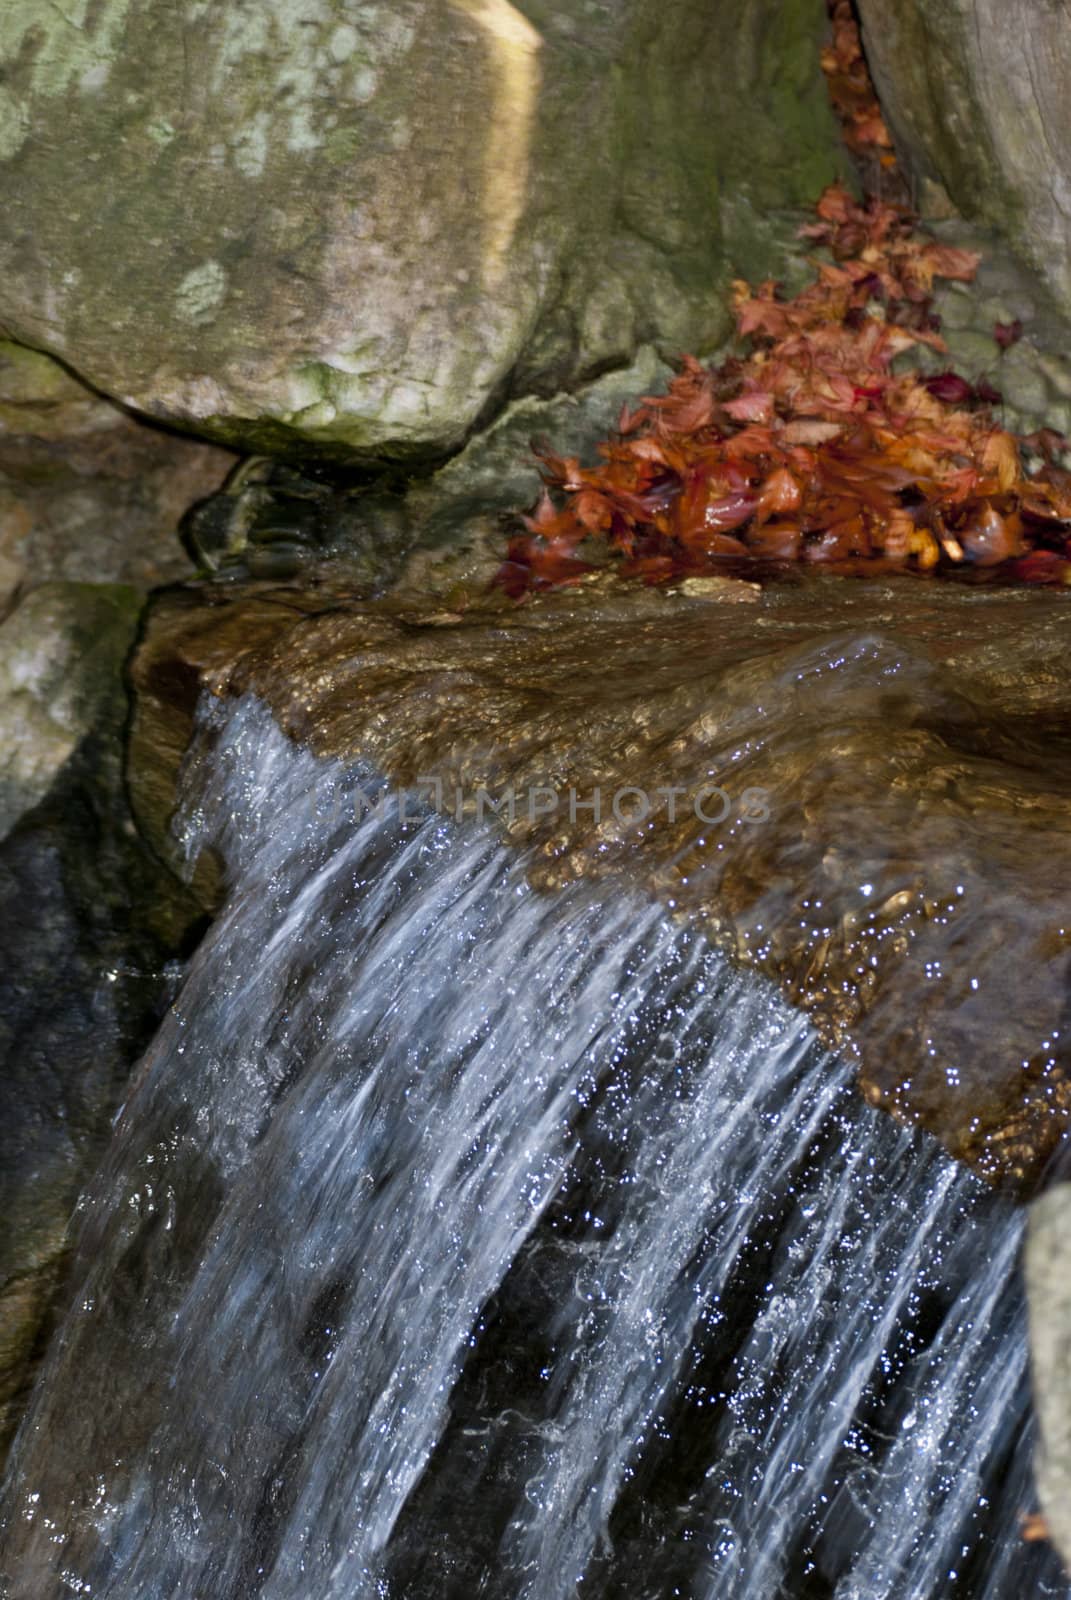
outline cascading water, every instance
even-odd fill
[[[213,842],[228,862],[227,903],[133,1084],[108,1160],[83,1205],[71,1300],[12,1459],[1,1570],[5,1600],[358,1600],[361,1596],[746,1600],[997,1600],[1068,1593],[1052,1553],[1019,1542],[1017,1517],[1032,1506],[1023,1308],[1015,1276],[1019,1215],[929,1143],[864,1107],[799,1016],[652,905],[579,885],[553,898],[529,889],[522,861],[478,828],[387,802],[368,813],[369,773],[314,759],[288,743],[254,700],[206,712],[185,824],[191,851]]]

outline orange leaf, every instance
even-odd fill
[[[797,481],[787,469],[782,467],[775,470],[764,481],[757,508],[757,516],[764,521],[770,517],[798,510],[802,502],[802,492]]]
[[[1022,477],[1018,446],[1015,439],[1009,433],[996,429],[987,436],[982,454],[982,465],[985,470],[995,474],[1002,492],[1011,489]]]

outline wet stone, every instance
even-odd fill
[[[1071,1559],[1071,1182],[1055,1184],[1031,1208],[1025,1263],[1030,1310],[1030,1336],[1035,1398],[1041,1438],[1036,1463],[1036,1475],[1050,1537],[1066,1559]]]
[[[0,999],[0,1353],[0,1464],[20,1418],[47,1338],[69,1258],[68,1229],[81,1191],[106,1145],[131,1066],[151,1036],[176,974],[169,965],[196,919],[198,909],[182,886],[150,855],[133,827],[124,790],[121,751],[128,706],[122,673],[139,624],[141,597],[126,586],[47,582],[32,591],[0,628],[0,957],[5,979]]]
[[[341,579],[301,591],[265,584],[180,591],[157,604],[133,672],[139,689],[131,774],[153,771],[138,811],[156,838],[166,834],[166,800],[200,686],[225,695],[252,690],[268,702],[285,731],[320,755],[369,759],[399,783],[429,782],[442,809],[492,818],[512,843],[533,848],[532,880],[549,891],[583,877],[640,887],[707,933],[737,960],[774,977],[829,1041],[854,1057],[865,1097],[907,1122],[922,1124],[990,1179],[1027,1187],[1035,1182],[1067,1129],[1071,1108],[1068,989],[1071,936],[1064,888],[1071,872],[1071,742],[1067,740],[1069,595],[901,580],[861,585],[828,578],[768,587],[744,606],[710,595],[637,591],[603,577],[571,592],[517,608],[488,593],[459,599],[356,601]]]

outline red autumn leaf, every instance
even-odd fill
[[[967,381],[954,372],[947,371],[923,379],[923,385],[928,392],[943,403],[952,406],[961,406],[970,403],[974,396],[975,391]]]
[[[754,555],[768,560],[781,561],[794,561],[798,559],[802,537],[802,532],[797,522],[780,521],[765,523],[750,530],[747,536],[748,549]]]
[[[531,574],[528,564],[507,560],[500,565],[492,580],[492,585],[499,587],[513,600],[522,600],[532,588]]]
[[[738,491],[709,504],[706,508],[703,519],[704,528],[713,531],[726,531],[740,526],[754,515],[758,505],[758,499],[752,494]]]
[[[804,560],[819,564],[845,560],[856,555],[869,555],[870,543],[862,517],[855,516],[831,525],[818,537],[803,547]]]
[[[774,396],[767,391],[761,390],[753,390],[723,404],[722,409],[737,422],[750,422],[763,423],[772,421],[774,416]]]
[[[1071,561],[1064,555],[1053,551],[1037,549],[1010,564],[1009,572],[1020,581],[1026,583],[1067,586],[1071,582]]]
[[[712,549],[712,536],[725,533],[740,527],[753,517],[758,503],[756,495],[737,491],[712,501],[705,501],[699,496],[683,497],[679,504],[675,527],[676,534],[685,544]]]
[[[821,196],[816,207],[817,215],[823,222],[841,224],[851,221],[857,214],[859,209],[858,204],[842,184],[837,182],[828,186]],[[812,224],[810,229],[804,229],[800,231],[815,237]]]
[[[533,445],[533,452],[542,464],[547,480],[563,488],[574,489],[581,487],[584,477],[578,458],[558,456],[547,448]]]
[[[802,502],[803,495],[799,484],[787,468],[782,467],[774,470],[764,481],[757,505],[757,516],[764,521],[773,516],[798,511]]]
[[[691,548],[699,547],[709,557],[725,558],[729,557],[746,558],[749,552],[745,544],[728,534],[717,531],[710,531],[691,541]]]
[[[993,338],[1002,351],[1005,351],[1020,340],[1023,334],[1023,326],[1021,320],[1017,318],[1010,323],[996,322],[993,328]]]
[[[610,527],[612,516],[612,503],[606,496],[592,489],[584,488],[578,493],[572,503],[573,512],[581,526],[589,533],[603,531]]]
[[[978,252],[961,249],[939,244],[928,243],[921,254],[931,275],[957,281],[971,281],[974,277],[981,258]]]

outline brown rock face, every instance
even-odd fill
[[[827,1037],[855,1054],[867,1098],[935,1132],[949,1150],[995,1180],[1032,1184],[1068,1125],[1071,1097],[1067,995],[1071,941],[1071,748],[1066,737],[1069,600],[1061,594],[968,590],[916,581],[854,586],[836,582],[737,592],[748,602],[598,586],[521,608],[356,602],[337,591],[189,591],[159,604],[135,668],[139,700],[132,775],[143,819],[161,835],[175,763],[199,686],[263,695],[286,730],[324,756],[368,758],[403,784],[420,783],[446,810],[495,814],[510,841],[531,851],[531,877],[548,890],[578,875],[643,884],[682,917],[696,918],[735,958],[773,976]]]

